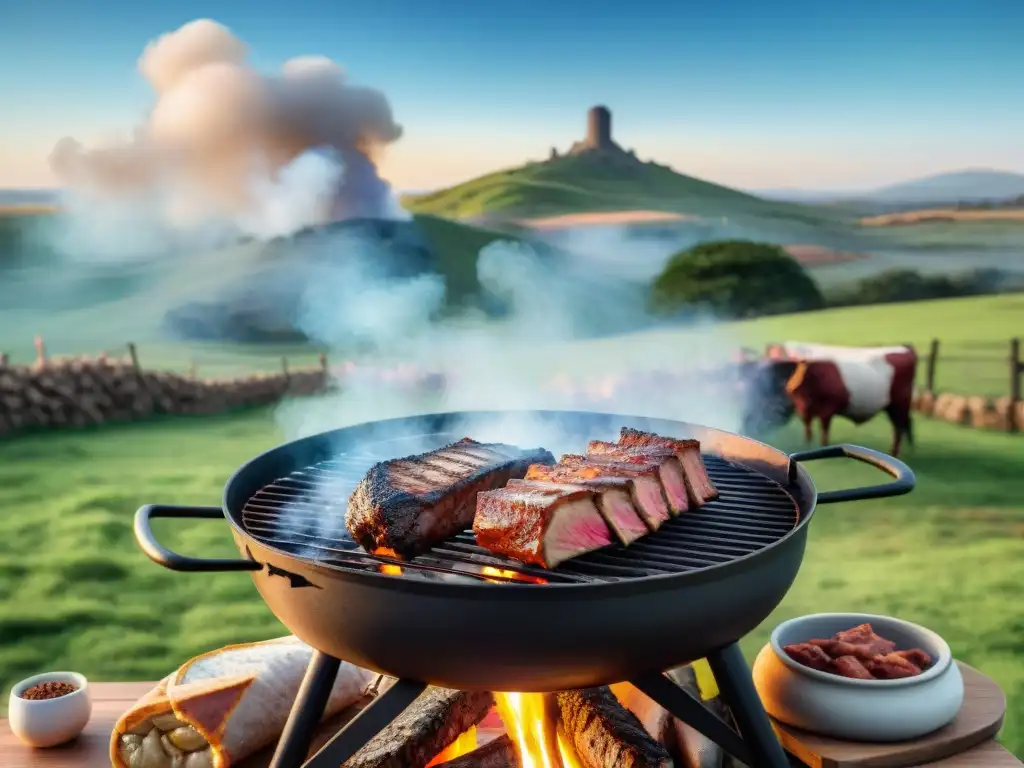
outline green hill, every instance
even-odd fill
[[[411,211],[457,218],[497,215],[516,218],[598,211],[651,210],[703,216],[748,215],[797,219],[813,223],[836,215],[805,206],[767,201],[739,191],[678,173],[663,165],[638,161],[610,161],[597,153],[563,156],[489,174],[437,192],[404,197],[402,202]]]

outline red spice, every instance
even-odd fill
[[[30,687],[21,694],[21,698],[28,700],[45,700],[57,698],[68,695],[78,690],[77,686],[71,683],[59,681],[51,681],[37,684]]]

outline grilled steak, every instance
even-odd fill
[[[650,530],[657,530],[670,515],[663,487],[660,480],[657,463],[627,463],[599,457],[588,457],[572,454],[562,455],[559,464],[575,469],[582,477],[597,478],[613,477],[618,478],[627,478],[633,481],[635,507]]]
[[[482,444],[466,438],[458,442],[428,453],[386,461],[374,465],[356,487],[350,498],[346,515],[346,525],[352,537],[368,551],[391,549],[399,558],[410,558],[472,525],[478,492],[502,487],[510,478],[523,477],[531,463],[554,463],[554,457],[544,449],[524,450],[504,444]]]
[[[609,545],[613,542],[611,530],[596,507],[597,492],[593,489],[564,490],[553,486],[532,488],[508,487],[480,493],[477,498],[477,507],[473,527],[479,545],[493,552],[551,569],[571,558]]]
[[[672,768],[673,762],[667,750],[650,736],[636,716],[621,704],[607,686],[573,691],[559,692],[556,697],[562,727],[573,745],[581,764],[586,768]]]
[[[637,464],[657,463],[660,479],[664,488],[670,511],[674,515],[687,511],[689,507],[687,487],[681,463],[672,448],[658,446],[642,447],[630,447],[603,441],[591,441],[588,445],[586,456]]]
[[[532,465],[525,480],[513,479],[505,487],[521,489],[540,488],[555,488],[568,491],[579,490],[587,490],[597,493],[596,502],[597,508],[613,533],[626,546],[646,534],[648,530],[636,511],[632,501],[629,488],[621,485],[588,485],[584,483],[566,483],[536,479],[529,476],[534,466],[547,467],[543,465]]]
[[[709,477],[700,452],[700,442],[696,440],[684,440],[660,436],[656,434],[637,430],[626,427],[621,427],[619,444],[629,447],[661,446],[670,448],[675,451],[684,471],[691,502],[696,506],[717,498],[719,493]]]

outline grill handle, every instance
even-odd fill
[[[248,559],[209,559],[189,557],[171,551],[157,541],[152,530],[150,521],[155,518],[224,519],[224,513],[220,507],[196,507],[153,505],[145,505],[136,512],[134,523],[134,535],[141,549],[151,560],[172,571],[195,572],[254,571],[263,569],[262,564]]]
[[[892,456],[867,448],[850,444],[837,444],[790,454],[789,476],[790,482],[795,482],[797,465],[802,462],[841,457],[853,459],[874,466],[894,478],[892,482],[866,487],[820,492],[817,497],[817,504],[847,502],[892,497],[906,494],[913,490],[916,484],[916,479],[913,472],[906,464]]]

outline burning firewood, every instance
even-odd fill
[[[629,683],[612,685],[612,690],[617,699],[640,720],[648,734],[664,746],[674,759],[678,768],[704,768],[723,765],[740,767],[740,763],[730,763],[722,748],[687,724],[678,719]],[[686,665],[669,671],[667,676],[695,699],[702,702],[707,709],[728,724],[732,724],[731,713],[715,692],[708,700],[698,683],[693,665]]]
[[[444,763],[435,764],[434,768],[518,768],[519,765],[513,742],[508,735],[503,735],[478,748]]]
[[[564,731],[571,741],[583,768],[672,768],[673,762],[667,750],[648,734],[640,720],[620,703],[608,686],[557,693],[557,705]]]
[[[494,704],[494,696],[486,692],[465,692],[431,686],[396,719],[344,764],[344,768],[416,768],[427,765],[431,760],[462,734],[482,720]]]

